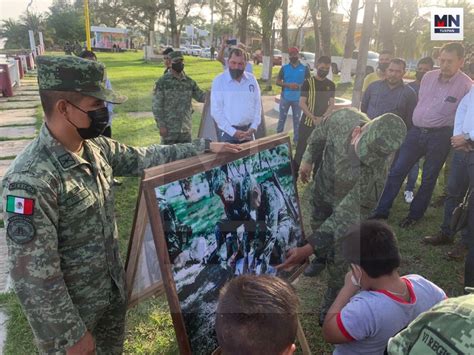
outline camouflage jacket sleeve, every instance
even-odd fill
[[[153,91],[152,100],[152,110],[155,120],[157,124],[158,128],[163,127],[167,127],[165,107],[164,89],[162,88],[159,80],[157,80]]]
[[[4,187],[2,199],[5,211],[5,224],[7,231],[7,244],[8,248],[10,273],[13,281],[13,286],[38,342],[38,346],[45,352],[52,352],[65,349],[75,344],[86,333],[86,327],[71,299],[62,273],[60,257],[58,251],[58,237],[57,233],[58,219],[57,187],[53,180],[46,182],[27,173],[23,172],[10,174],[4,181]],[[17,211],[12,214],[12,199],[16,199],[14,206],[18,206],[30,204],[31,210]]]
[[[195,100],[199,102],[204,103],[206,98],[206,92],[200,89],[199,87],[195,81],[193,81],[193,91],[192,96]]]
[[[171,145],[153,145],[146,147],[140,148],[128,146],[111,139],[101,137],[94,140],[101,148],[105,153],[106,157],[113,169],[114,175],[119,176],[138,176],[142,173],[144,169],[166,163],[190,157],[204,152],[205,148],[205,141],[201,139],[194,140],[193,143],[187,143]]]
[[[320,251],[325,252],[333,247],[327,243],[333,241],[335,246],[348,229],[348,227],[360,221],[361,216],[360,191],[360,186],[358,182],[354,186],[335,207],[330,217],[326,219],[316,231],[308,238],[308,242],[312,245],[316,252]]]
[[[319,160],[322,154],[327,140],[328,129],[329,123],[327,118],[322,123],[317,125],[308,139],[308,141],[306,149],[302,159],[302,162],[309,164],[312,164]]]

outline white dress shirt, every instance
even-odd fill
[[[211,114],[219,128],[230,136],[234,136],[236,129],[231,126],[239,126],[250,125],[250,128],[257,129],[261,121],[261,102],[260,89],[258,83],[253,74],[244,72],[240,82],[232,79],[229,70],[225,70],[222,74],[219,75],[213,80],[211,92]]]
[[[454,125],[453,136],[469,133],[470,140],[474,141],[474,86],[464,97],[459,104],[456,112]]]

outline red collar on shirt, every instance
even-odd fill
[[[402,298],[393,294],[390,292],[386,290],[374,290],[374,292],[377,292],[382,293],[389,297],[397,302],[405,304],[414,304],[416,301],[416,295],[415,295],[411,281],[404,277],[400,278],[406,283],[407,287],[410,297],[410,301],[408,302]]]

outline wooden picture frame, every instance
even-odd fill
[[[242,272],[261,273],[274,271],[275,260],[282,262],[288,249],[299,245],[305,238],[301,217],[301,211],[291,157],[291,144],[288,135],[280,134],[240,145],[243,150],[235,154],[207,154],[156,167],[145,172],[142,182],[136,217],[142,214],[144,196],[162,277],[161,285],[166,294],[181,354],[210,353],[217,347],[213,336],[214,322],[213,313],[219,290],[227,280]],[[204,181],[204,174],[217,172],[225,177],[223,184],[236,184],[236,180],[241,181],[240,191],[252,191],[244,196],[254,196],[264,206],[271,206],[269,211],[264,208],[255,207],[255,214],[250,224],[260,221],[259,213],[269,214],[277,223],[273,223],[273,229],[268,228],[266,221],[261,233],[254,232],[253,238],[242,236],[252,230],[240,219],[232,231],[224,230],[220,234],[210,230],[210,226],[216,226],[223,221],[229,221],[224,205],[224,186],[219,189],[220,195],[212,195],[211,188],[214,183]],[[174,217],[180,220],[172,225],[189,222],[191,231],[178,254],[174,253],[175,230],[170,232],[168,215],[170,208]],[[134,276],[140,248],[132,245],[140,241],[139,233],[133,235],[127,265],[127,275]],[[200,192],[186,196],[185,190],[179,193],[178,182],[191,180],[192,189]],[[288,272],[279,274],[291,282],[304,270],[305,265],[301,265]],[[151,296],[153,287],[129,301],[133,304]],[[203,221],[205,233],[199,234],[192,221]],[[246,174],[242,178],[230,173],[232,164],[237,172],[245,170]],[[242,188],[250,181],[254,182],[254,190]],[[236,251],[230,247],[240,242]],[[135,223],[135,230],[144,230]],[[203,218],[192,218],[201,213]],[[204,312],[202,306],[212,311]],[[279,169],[277,175],[273,168]],[[238,200],[232,195],[232,201]]]

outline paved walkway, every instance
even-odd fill
[[[30,75],[25,78],[21,83],[22,85],[14,90],[14,97],[10,98],[0,97],[0,180],[1,180],[12,161],[12,158],[21,152],[32,139],[24,139],[34,137],[36,134],[35,123],[36,125],[36,109],[40,103],[38,93],[38,88],[35,77]],[[8,254],[6,242],[6,232],[5,228],[0,228],[0,293],[8,292],[10,289],[10,284],[8,270]],[[6,326],[8,318],[7,314],[0,309],[0,355],[3,353],[3,348],[7,333]],[[0,217],[3,221],[3,208],[0,200]]]

